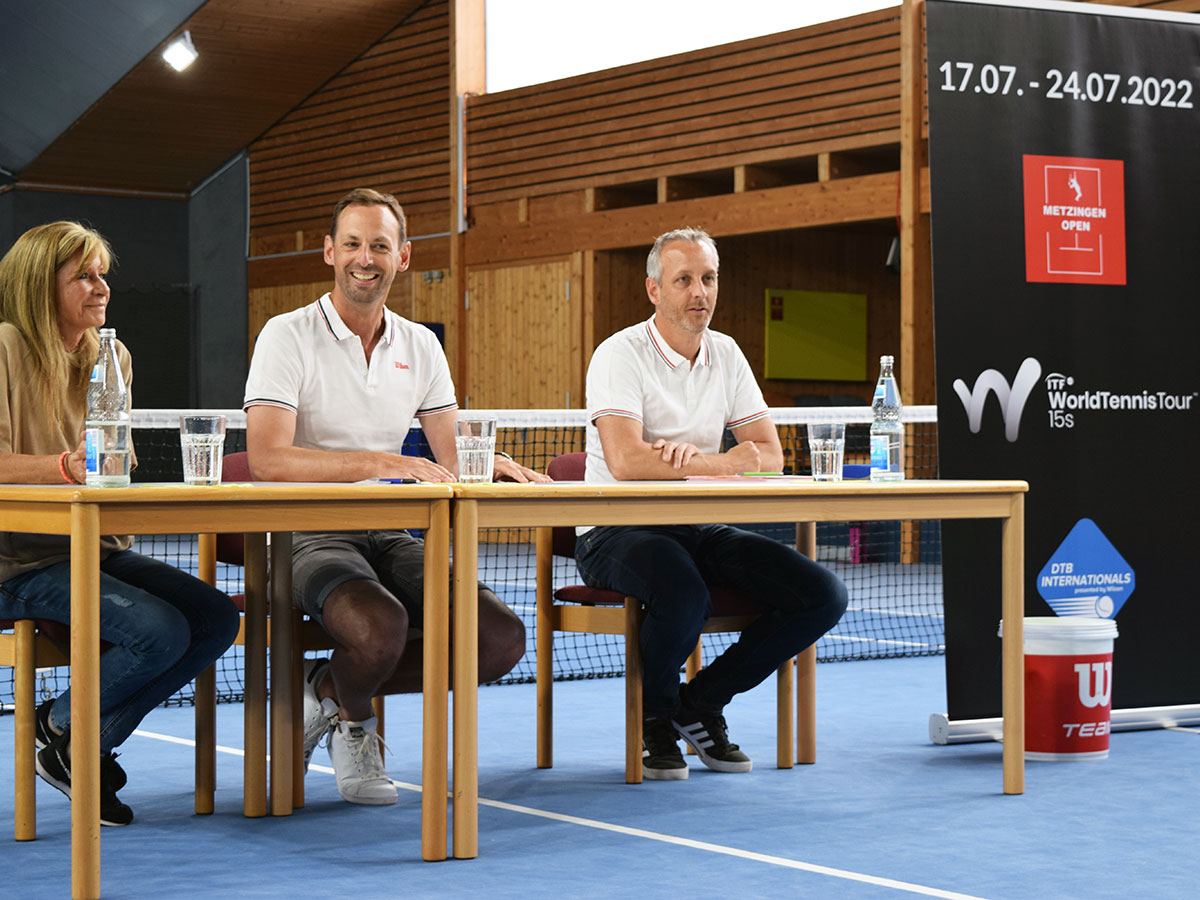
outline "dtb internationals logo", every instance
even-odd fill
[[[1124,285],[1126,281],[1123,160],[1097,159],[1025,155],[1023,161],[1026,261],[1026,282],[1107,284]]]

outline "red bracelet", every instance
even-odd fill
[[[68,469],[66,461],[71,452],[70,449],[62,453],[59,457],[59,470],[66,482],[73,484],[79,483],[73,476]]]

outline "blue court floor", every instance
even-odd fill
[[[1107,761],[1027,763],[1027,793],[1002,795],[1000,744],[933,746],[927,738],[927,716],[945,708],[941,657],[830,664],[818,666],[818,763],[789,770],[774,768],[774,686],[769,682],[727,709],[732,737],[756,760],[752,774],[712,774],[694,761],[689,781],[625,785],[622,776],[622,683],[617,678],[557,684],[556,766],[546,771],[534,767],[534,688],[528,684],[480,690],[480,856],[474,860],[421,861],[419,837],[419,698],[388,698],[388,772],[401,784],[400,804],[387,808],[354,807],[340,801],[323,749],[306,779],[307,806],[288,818],[248,820],[241,817],[241,706],[220,706],[217,810],[213,816],[192,815],[191,709],[156,709],[121,751],[131,781],[121,795],[138,817],[127,829],[102,829],[102,891],[107,898],[395,897],[738,898],[987,898],[991,900],[1066,898],[1190,898],[1198,895],[1193,861],[1200,842],[1200,732],[1184,729],[1115,734]],[[39,840],[19,845],[11,840],[12,792],[7,776],[0,784],[0,896],[36,900],[69,896],[69,811],[66,799],[39,781]],[[12,717],[0,719],[0,772],[12,772]]]

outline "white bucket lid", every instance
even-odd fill
[[[1063,641],[1112,639],[1118,636],[1115,620],[1088,616],[1044,616],[1040,617],[1024,617],[1024,637],[1044,640],[1063,640]],[[998,633],[1001,637],[1003,633],[1003,619]]]

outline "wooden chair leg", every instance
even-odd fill
[[[695,647],[689,656],[686,662],[686,677],[689,682],[693,679],[703,666],[702,661],[702,640],[698,639]]]
[[[377,733],[381,738],[385,737],[385,696],[377,696],[372,699],[372,706],[373,712],[377,720]]]
[[[208,815],[214,812],[216,753],[216,668],[214,663],[195,677],[195,777],[194,808],[197,815]]]
[[[788,658],[777,670],[777,768],[793,768],[793,719],[792,715],[793,675],[793,658]]]
[[[698,638],[695,648],[688,657],[685,668],[686,678],[689,683],[702,668],[702,639]],[[689,743],[685,742],[684,749],[685,754],[690,755],[696,755],[695,751]]]
[[[796,657],[797,701],[797,762],[801,764],[811,764],[816,762],[815,731],[815,700],[816,648],[813,644]]]
[[[36,662],[35,636],[35,624],[33,620],[19,620],[14,623],[14,702],[15,710],[14,733],[14,806],[15,810],[14,835],[16,841],[30,841],[36,839],[36,808],[34,746],[34,720],[36,707],[34,683]]]
[[[631,597],[625,597],[625,648],[626,670],[625,678],[626,694],[626,783],[639,785],[643,780],[642,757],[643,694],[642,671],[642,661],[640,653],[640,601]]]

